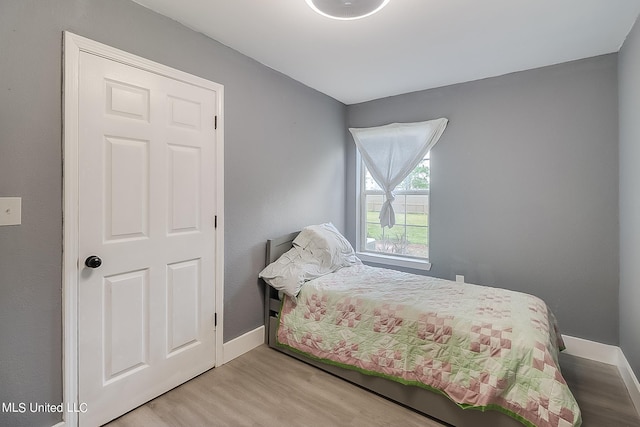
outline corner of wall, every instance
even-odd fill
[[[640,269],[636,261],[640,253],[640,239],[638,232],[640,228],[640,198],[636,189],[640,174],[637,170],[637,163],[640,159],[640,125],[637,120],[637,112],[640,107],[640,48],[640,18],[638,18],[628,34],[618,54],[618,67],[619,167],[619,336],[620,347],[626,352],[625,364],[631,372],[639,373],[640,365],[640,338],[637,333],[637,325],[640,320],[640,314],[637,310],[637,306],[640,301],[640,291],[637,280]],[[636,401],[636,407],[640,408],[640,404]]]

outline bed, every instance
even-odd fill
[[[498,426],[579,426],[581,421],[579,408],[560,374],[557,362],[557,350],[563,347],[552,313],[548,312],[549,323],[545,326],[535,317],[527,317],[538,335],[542,329],[548,337],[545,345],[531,349],[534,367],[524,369],[538,375],[533,379],[523,376],[520,360],[511,360],[506,378],[497,378],[481,369],[465,371],[468,387],[459,389],[451,377],[457,372],[445,361],[458,360],[465,355],[459,350],[467,345],[466,352],[476,356],[484,352],[484,357],[493,367],[495,354],[505,350],[510,355],[516,351],[516,342],[521,341],[510,327],[506,333],[497,334],[482,320],[487,316],[494,319],[506,315],[500,304],[500,298],[523,298],[527,305],[522,311],[549,311],[543,302],[526,294],[510,293],[505,297],[502,290],[465,284],[370,267],[351,261],[354,265],[344,266],[328,273],[312,268],[312,280],[301,280],[298,296],[286,295],[269,285],[265,286],[265,309],[266,341],[270,347],[317,367],[440,421],[459,427]],[[450,303],[438,312],[408,314],[409,302],[362,308],[372,313],[371,325],[363,336],[353,334],[354,324],[360,320],[356,300],[363,301],[376,292],[372,282],[381,279],[409,283],[420,292],[429,287],[432,296],[440,292],[441,303],[448,294]],[[497,304],[481,304],[473,309],[488,311],[475,313],[468,332],[472,338],[465,337],[450,350],[434,349],[424,346],[426,342],[455,340],[448,305],[454,306],[466,298],[463,292],[471,292],[471,299],[497,299]],[[267,241],[266,264],[271,266],[290,256],[298,232]],[[487,400],[472,393],[488,387],[492,390],[505,388],[534,396],[520,407],[504,400]],[[351,350],[365,347],[377,339],[385,340],[383,355],[379,351],[360,358],[354,357]],[[399,337],[400,329],[411,329],[416,331],[410,348]],[[413,356],[403,360],[387,341],[406,347]],[[458,350],[460,354],[446,356],[444,362],[436,354]],[[382,292],[382,299],[389,302],[393,295]],[[323,290],[328,289],[338,294],[324,296]],[[528,383],[524,386],[515,380],[522,377]],[[390,332],[393,338],[382,336],[379,332]],[[342,313],[326,315],[334,308]],[[295,314],[296,308],[304,309],[304,314]],[[463,359],[457,364],[472,365]],[[328,325],[331,332],[321,332]],[[395,316],[395,311],[403,311],[402,315]],[[295,341],[296,332],[302,337]]]

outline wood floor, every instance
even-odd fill
[[[117,419],[106,425],[110,427],[227,426],[303,426],[307,427],[346,426],[368,426],[439,427],[444,425],[267,347],[263,345],[220,367],[213,369]],[[560,358],[563,374],[582,410],[584,427],[639,427],[640,420],[616,367],[564,354]]]

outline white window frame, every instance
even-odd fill
[[[364,176],[365,172],[365,167],[360,153],[356,149],[356,228],[357,232],[356,237],[356,255],[364,262],[373,263],[388,266],[400,267],[426,271],[431,270],[431,264],[429,259],[398,255],[385,254],[377,252],[366,251],[366,220],[362,209],[365,205],[365,195],[364,186],[365,180]],[[428,220],[428,228],[427,232],[430,236],[430,222],[431,216],[429,211]],[[430,199],[430,191],[428,196]]]

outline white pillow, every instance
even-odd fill
[[[361,264],[349,242],[345,239],[331,223],[305,227],[293,241],[293,247],[259,273],[259,277],[266,281],[272,287],[287,294],[295,301],[298,294],[305,282],[338,270],[340,268],[357,264]]]
[[[261,278],[271,286],[279,291],[283,292],[295,300],[301,288],[305,281],[305,276],[299,248],[293,247],[269,265],[259,273],[259,277]]]
[[[321,269],[331,272],[336,271],[341,268],[362,263],[356,256],[352,246],[348,241],[335,227],[332,223],[325,223],[323,224],[305,227],[293,241],[293,246],[298,247],[308,252],[315,258],[319,260]]]

